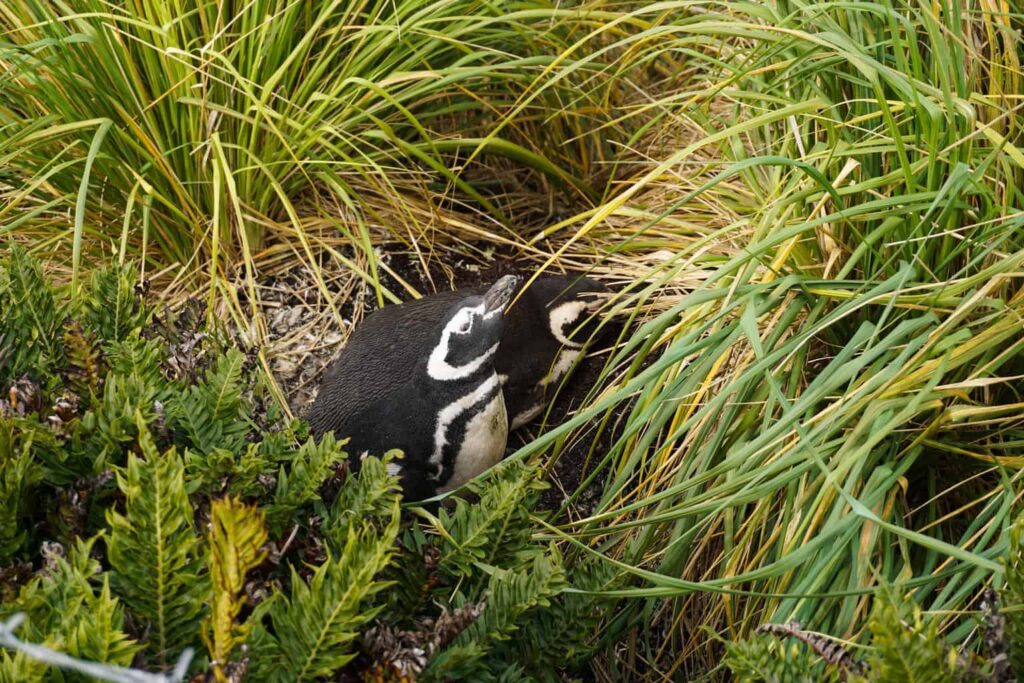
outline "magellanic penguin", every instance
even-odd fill
[[[364,454],[380,455],[391,449],[402,449],[405,458],[390,464],[393,473],[398,474],[407,500],[420,500],[458,487],[498,462],[504,454],[507,441],[508,419],[495,360],[504,327],[504,312],[519,284],[519,277],[504,276],[484,292],[445,293],[382,308],[366,318],[351,335],[346,346],[326,374],[317,397],[306,416],[315,438],[333,430],[337,438],[351,438],[347,447],[355,465]]]
[[[506,314],[504,330],[495,365],[502,382],[511,430],[515,430],[534,419],[544,408],[565,377],[575,366],[585,347],[597,334],[600,322],[595,314],[605,302],[609,289],[591,278],[569,275],[565,276],[541,276],[528,285]]]

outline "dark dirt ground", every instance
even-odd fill
[[[339,330],[327,312],[329,308],[308,270],[292,270],[286,276],[265,280],[260,293],[268,321],[271,363],[276,377],[297,416],[301,416],[315,395],[320,378],[357,322],[377,308],[374,293],[368,283],[349,273],[324,274],[344,323],[344,330]],[[427,293],[453,285],[456,289],[488,284],[506,274],[531,275],[512,254],[495,254],[489,263],[481,265],[463,260],[431,267],[429,279],[416,257],[408,252],[390,251],[379,256],[387,266],[420,292]],[[509,449],[514,450],[529,442],[541,429],[556,426],[573,414],[596,383],[608,355],[599,351],[616,338],[617,329],[611,329],[580,364],[555,397],[545,424],[540,416],[532,423],[509,435]],[[603,430],[594,446],[592,431],[566,444],[550,471],[551,487],[542,493],[541,507],[550,510],[558,509],[589,472],[588,466],[602,458],[614,442],[616,430],[610,427]],[[572,517],[587,516],[595,506],[602,489],[603,479],[599,476],[575,502]],[[403,297],[406,290],[382,268],[380,275],[382,286]],[[623,413],[628,408],[624,404],[616,412]]]

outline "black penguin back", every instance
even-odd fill
[[[417,381],[436,341],[438,325],[453,305],[466,296],[458,292],[444,292],[431,296],[385,307],[370,314],[352,332],[344,348],[323,377],[317,397],[305,416],[316,438],[329,431],[336,431],[339,437],[352,427],[349,423],[357,416],[369,412],[368,406],[380,406],[388,414],[409,412],[397,406],[389,409],[388,402],[401,395],[415,396],[417,392],[408,390],[411,382]],[[380,455],[380,450],[371,449],[374,455]]]

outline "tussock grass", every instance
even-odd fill
[[[714,670],[719,658],[708,630],[738,639],[763,622],[796,619],[807,628],[856,640],[879,583],[902,582],[925,608],[942,618],[949,639],[961,643],[974,627],[968,615],[980,587],[992,578],[1019,496],[1021,304],[1021,179],[1018,17],[977,2],[954,14],[917,2],[828,7],[794,2],[762,7],[721,2],[683,21],[661,50],[693,75],[649,105],[668,131],[686,131],[685,140],[612,183],[605,203],[556,227],[564,250],[589,239],[617,256],[671,252],[674,258],[650,267],[641,257],[632,260],[633,293],[618,304],[624,311],[645,304],[649,319],[609,360],[605,384],[578,420],[622,421],[610,452],[592,451],[590,470],[603,485],[600,502],[551,533],[613,558],[637,576],[637,587],[620,592],[633,600],[606,623],[609,642],[630,632],[633,646],[604,661],[607,680],[629,679],[654,670],[684,678]],[[527,452],[554,447],[574,438],[571,423],[542,436]],[[624,419],[609,407],[631,398]],[[675,295],[644,303],[669,288]]]

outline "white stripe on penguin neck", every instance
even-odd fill
[[[447,362],[447,357],[451,337],[455,332],[456,327],[461,324],[467,314],[471,316],[476,313],[483,313],[486,305],[482,304],[476,307],[460,309],[448,322],[442,332],[440,341],[433,350],[428,360],[427,369],[428,375],[434,380],[448,381],[466,378],[477,370],[495,354],[498,348],[498,343],[492,346],[480,356],[462,366],[453,366]],[[501,313],[501,308],[484,315],[485,320]]]
[[[447,430],[457,417],[483,399],[496,388],[500,389],[500,384],[497,374],[492,372],[490,376],[466,395],[462,396],[443,408],[438,415],[434,435],[434,449],[429,462],[439,466],[438,473],[440,474],[440,467],[443,458],[444,448],[447,444]]]
[[[566,326],[575,322],[583,311],[587,309],[587,302],[577,300],[562,303],[550,311],[548,317],[550,330],[554,337],[562,344],[571,348],[579,349],[583,347],[583,343],[574,342],[567,338],[565,331]]]

